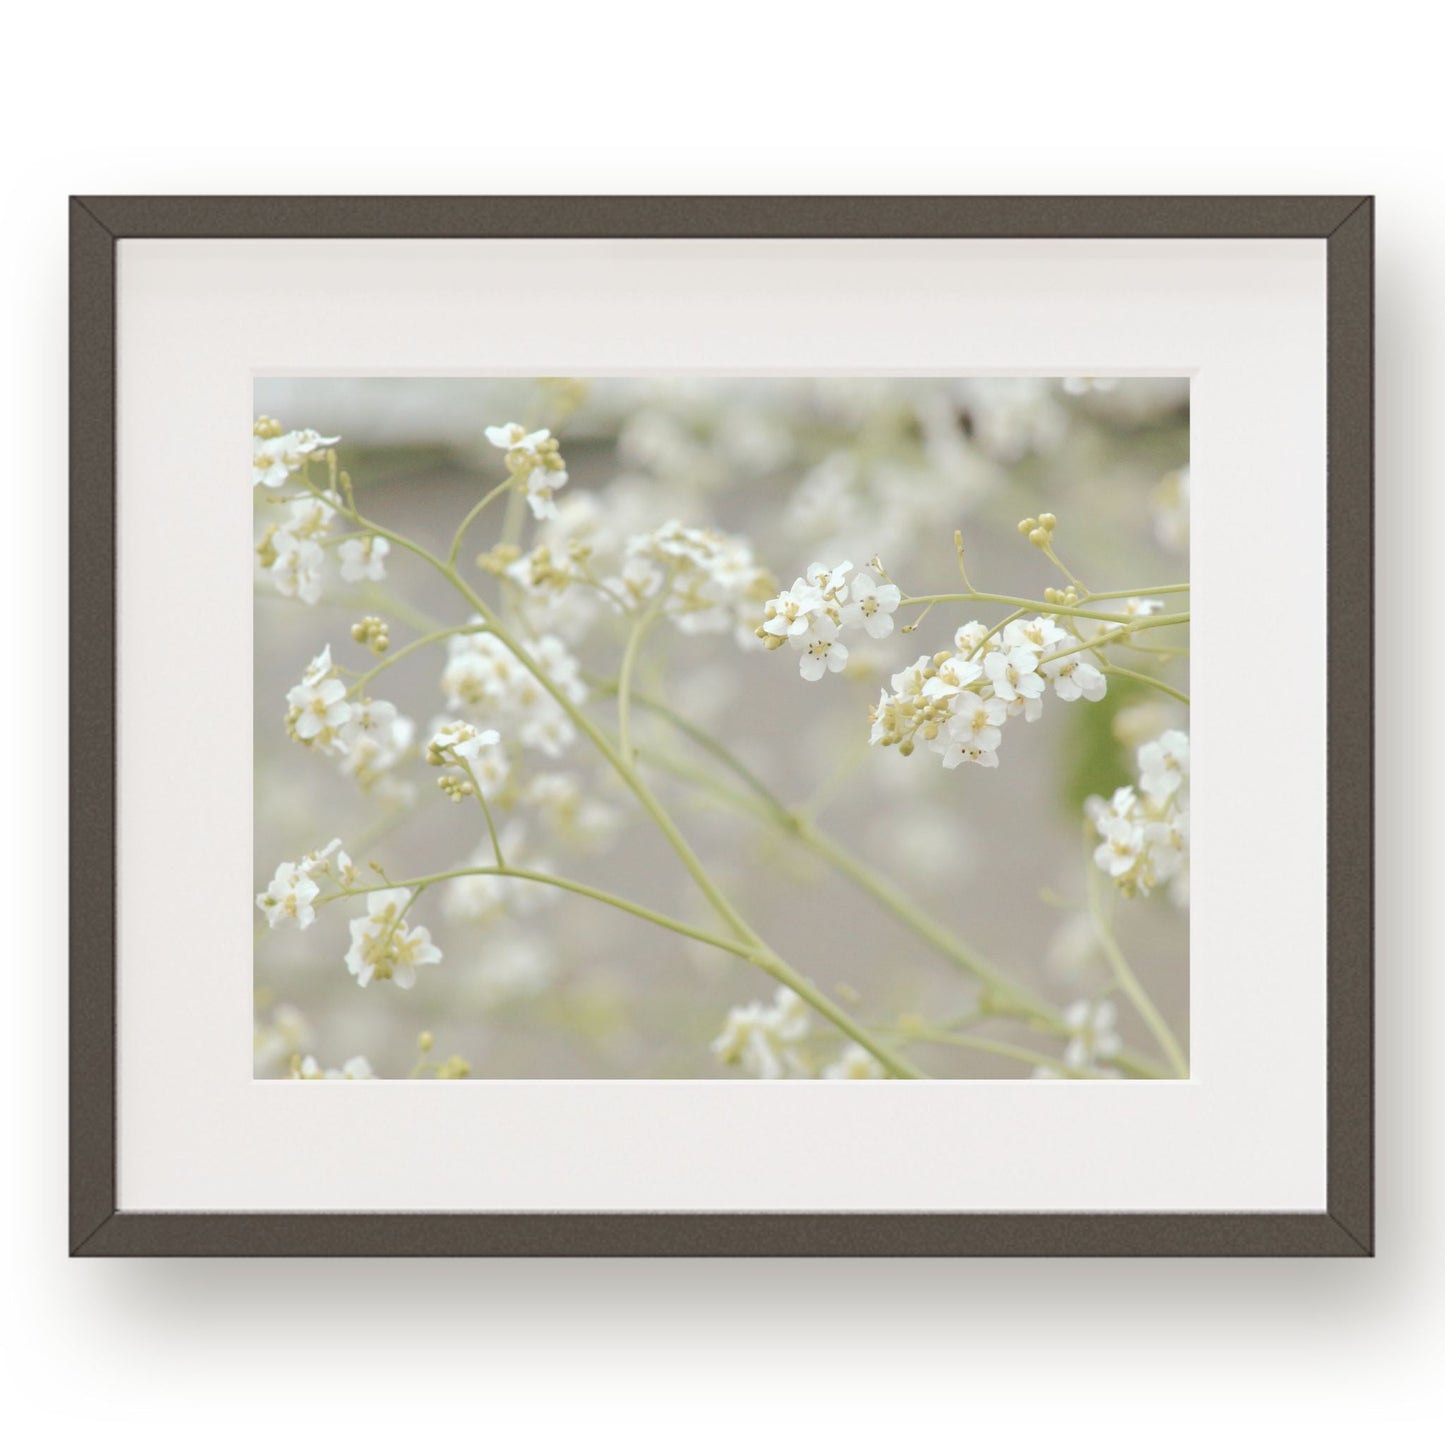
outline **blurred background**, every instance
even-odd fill
[[[342,439],[336,448],[365,515],[443,554],[465,512],[507,473],[483,429],[508,421],[555,430],[570,474],[557,523],[525,523],[520,546],[586,534],[604,551],[672,519],[740,535],[783,588],[814,562],[881,560],[911,594],[959,591],[952,536],[961,527],[976,588],[1035,597],[1063,579],[1015,530],[1020,517],[1055,512],[1055,547],[1071,570],[1097,591],[1188,581],[1188,381],[1172,378],[582,378],[578,379],[274,378],[255,383],[255,412]],[[954,629],[975,615],[992,626],[1007,608],[939,606],[912,636],[852,640],[848,671],[804,683],[793,652],[743,651],[730,632],[685,637],[665,622],[649,635],[636,684],[726,743],[789,806],[797,806],[1008,974],[1061,1006],[1109,987],[1085,913],[1084,799],[1132,780],[1137,744],[1188,721],[1184,706],[1118,678],[1101,704],[1047,702],[1042,720],[1007,726],[998,770],[942,769],[933,755],[868,747],[868,709],[893,672],[952,643]],[[342,962],[359,900],[330,905],[307,931],[256,929],[256,1077],[285,1077],[298,1052],[330,1066],[362,1054],[383,1078],[409,1074],[423,1028],[481,1078],[737,1077],[710,1052],[730,1006],[772,997],[772,982],[741,961],[581,898],[521,884],[499,909],[427,892],[407,920],[427,926],[446,957],[406,993],[382,982],[360,989]],[[376,661],[348,635],[362,614],[387,618],[394,651],[431,628],[465,622],[465,603],[421,562],[393,549],[383,584],[342,584],[331,560],[322,599],[312,606],[282,596],[258,569],[255,608],[255,867],[258,892],[279,864],[340,837],[359,865],[375,857],[395,879],[462,866],[487,841],[480,808],[449,804],[421,758],[408,759],[368,794],[331,761],[286,738],[284,694],[323,646],[356,672]],[[653,784],[712,873],[773,948],[868,1024],[965,1014],[978,996],[969,978],[894,921],[847,879],[715,795],[735,783],[703,752],[640,708],[635,737]],[[544,771],[569,775],[569,806],[517,811],[515,861],[584,880],[709,928],[710,910],[653,826],[580,742]],[[1171,1026],[1188,1039],[1188,911],[1157,895],[1120,902],[1116,925],[1125,953]],[[421,744],[443,711],[444,643],[402,660],[372,690],[416,721]],[[615,678],[623,632],[603,610],[560,607],[547,621],[593,677]],[[1029,1066],[964,1049],[909,1045],[912,1060],[938,1077],[1024,1077]],[[460,565],[474,587],[495,598],[496,583],[474,560],[498,540],[502,508],[490,508],[468,534]],[[1120,1030],[1128,1047],[1156,1058],[1149,1033],[1120,1001]],[[587,708],[615,732],[615,700],[595,692]],[[1040,1047],[1039,1037],[993,1024],[989,1035]],[[1187,690],[1187,658],[1160,674]],[[257,537],[277,509],[257,503]]]

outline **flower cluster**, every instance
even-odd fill
[[[558,516],[553,494],[567,484],[569,478],[556,440],[546,428],[528,433],[520,424],[514,422],[485,428],[485,436],[491,444],[506,453],[506,467],[517,485],[523,488],[533,516],[539,519],[549,519]]]
[[[355,1056],[347,1060],[338,1068],[323,1069],[312,1055],[293,1060],[291,1075],[292,1080],[322,1080],[329,1081],[352,1080],[372,1080],[376,1077],[367,1059],[362,1056]]]
[[[1137,749],[1138,786],[1122,786],[1107,800],[1095,797],[1087,802],[1088,813],[1101,839],[1094,852],[1094,861],[1126,895],[1146,895],[1154,888],[1168,883],[1176,903],[1186,900],[1189,849],[1189,736],[1180,730],[1170,730]]]
[[[283,862],[277,868],[270,884],[256,899],[257,906],[265,915],[271,929],[290,923],[303,930],[315,920],[314,902],[320,893],[319,879],[328,878],[341,889],[352,887],[358,879],[357,870],[337,839],[332,839],[325,847],[308,854],[297,863]]]
[[[393,704],[384,700],[353,696],[340,676],[328,646],[307,667],[301,681],[288,690],[286,725],[289,736],[325,755],[339,759],[342,771],[356,780],[366,792],[376,791],[398,802],[409,797],[409,790],[390,775],[411,749],[415,728],[412,720],[401,715]]]
[[[730,1010],[722,1032],[712,1043],[712,1052],[723,1064],[742,1066],[749,1074],[762,1080],[807,1074],[806,1061],[797,1048],[809,1030],[808,1010],[802,999],[790,989],[780,986],[771,1005],[756,1001]]]
[[[732,631],[744,645],[751,641],[748,624],[758,604],[773,588],[772,576],[755,561],[750,544],[743,538],[671,520],[652,531],[632,535],[625,546],[626,560],[619,576],[605,584],[631,610],[656,598],[664,588],[660,611],[685,635]]]
[[[868,568],[849,579],[853,563],[845,561],[829,568],[815,562],[792,586],[765,603],[764,620],[755,633],[771,651],[787,643],[799,654],[800,675],[811,682],[821,679],[825,672],[840,672],[846,667],[849,652],[840,635],[848,630],[865,632],[870,638],[881,639],[891,634],[894,624],[893,614],[901,601],[900,589]]]
[[[283,521],[268,523],[255,547],[257,562],[281,595],[315,605],[322,595],[326,545],[330,543],[339,500],[333,490],[319,496],[312,494],[282,499],[266,498],[287,508]],[[282,485],[311,455],[336,443],[339,437],[323,437],[311,430],[279,434],[279,425],[263,416],[256,423],[253,439],[253,484],[273,488]],[[340,576],[344,582],[357,583],[383,580],[390,543],[385,538],[370,534],[344,537],[337,548]]]
[[[440,963],[442,952],[432,943],[429,931],[423,926],[409,927],[401,920],[414,895],[403,887],[372,891],[367,898],[368,914],[350,923],[351,945],[345,956],[348,969],[363,988],[374,979],[390,979],[405,991],[415,985],[417,967]]]
[[[284,484],[292,474],[301,469],[309,457],[340,442],[340,436],[325,437],[312,430],[283,432],[279,423],[267,416],[259,416],[253,424],[253,486],[275,488]]]
[[[721,1063],[739,1067],[754,1077],[766,1080],[819,1077],[831,1080],[862,1080],[886,1078],[886,1072],[875,1057],[855,1042],[845,1045],[840,1054],[820,1070],[816,1069],[804,1047],[810,1030],[811,1016],[805,1001],[790,989],[780,986],[770,1004],[758,1000],[729,1010],[722,1033],[712,1042],[712,1053]]]
[[[480,630],[452,636],[448,643],[448,659],[440,682],[449,706],[463,720],[499,727],[508,737],[555,759],[575,741],[575,730],[563,708],[533,672],[510,649],[489,632]],[[588,695],[577,661],[561,640],[551,634],[538,637],[527,649],[531,661],[557,691],[575,706],[584,702]]]
[[[1033,721],[1042,715],[1044,695],[1050,686],[1061,701],[1099,701],[1106,693],[1106,675],[1085,658],[1089,650],[1049,616],[1012,620],[1000,631],[973,620],[955,633],[955,651],[926,655],[891,678],[892,692],[883,691],[871,713],[871,744],[897,747],[907,756],[922,739],[950,770],[965,762],[996,768],[1003,726],[1011,716]]]
[[[1082,1073],[1105,1077],[1116,1076],[1117,1071],[1107,1066],[1116,1058],[1124,1044],[1116,1030],[1117,1016],[1115,1005],[1109,1000],[1091,1001],[1083,998],[1068,1006],[1063,1013],[1063,1021],[1068,1031],[1068,1039],[1063,1057],[1064,1068],[1074,1074]],[[1063,1072],[1040,1064],[1033,1071],[1034,1079],[1056,1079],[1066,1077]]]

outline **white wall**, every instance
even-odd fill
[[[1442,231],[1437,59],[1412,6],[1390,0],[1345,15],[1298,4],[949,6],[623,5],[346,10],[260,1],[247,7],[32,8],[13,21],[2,109],[7,155],[3,234],[7,644],[12,761],[4,1070],[7,1364],[17,1372],[8,1402],[85,1425],[109,1420],[154,1440],[306,1437],[340,1426],[397,1439],[487,1438],[511,1416],[525,1439],[568,1412],[596,1427],[609,1403],[636,1437],[781,1439],[787,1421],[816,1435],[961,1438],[1007,1423],[1028,1439],[1259,1438],[1268,1427],[1378,1423],[1420,1407],[1441,1349],[1441,969],[1433,904],[1444,860],[1431,828],[1441,790],[1439,641],[1429,575],[1441,533]],[[68,1262],[64,1237],[65,195],[105,191],[782,192],[1374,192],[1379,195],[1380,873],[1380,1258],[1371,1262]]]

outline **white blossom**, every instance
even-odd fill
[[[799,661],[801,677],[813,682],[822,678],[825,672],[841,672],[846,666],[849,654],[846,646],[837,640],[818,636],[805,642]]]
[[[861,627],[871,639],[879,640],[890,635],[894,627],[893,615],[901,601],[901,591],[894,583],[886,582],[881,585],[871,572],[865,571],[854,578],[849,586],[850,600],[842,609],[842,625],[846,627]]]
[[[1007,702],[1024,702],[1040,698],[1044,690],[1044,679],[1038,673],[1039,655],[1034,649],[1023,646],[1015,646],[1003,651],[991,653],[985,658],[984,669],[994,689],[995,695]]]
[[[273,929],[286,923],[293,923],[304,931],[315,919],[314,901],[320,893],[320,887],[302,865],[282,862],[278,867],[270,884],[256,899],[257,906],[265,915],[268,925]]]
[[[843,1050],[839,1057],[823,1069],[822,1076],[827,1079],[842,1080],[864,1080],[881,1079],[887,1077],[886,1071],[877,1059],[859,1044],[851,1043]]]
[[[312,430],[295,431],[283,434],[268,418],[259,418],[253,433],[253,486],[279,487],[302,466],[307,457],[340,441],[340,436],[324,437]]]
[[[386,577],[385,560],[391,546],[386,538],[374,535],[365,537],[350,537],[340,543],[338,550],[341,579],[353,583],[382,580]]]
[[[312,1055],[308,1055],[295,1064],[291,1077],[298,1080],[353,1081],[374,1079],[375,1075],[370,1064],[364,1056],[355,1056],[345,1061],[340,1068],[323,1069]]]
[[[807,1035],[809,1022],[806,1004],[791,990],[780,986],[770,1006],[757,1001],[730,1010],[722,1032],[712,1044],[712,1052],[724,1064],[739,1065],[747,1072],[760,1079],[776,1079],[806,1072],[802,1058],[795,1046]]]
[[[1067,1068],[1080,1072],[1092,1069],[1096,1064],[1113,1060],[1121,1050],[1123,1042],[1116,1030],[1116,1008],[1110,1000],[1097,1001],[1079,1000],[1065,1008],[1064,1021],[1071,1035],[1062,1060]]]
[[[348,701],[346,684],[336,675],[328,646],[309,666],[301,682],[287,692],[289,728],[296,738],[326,752],[341,753],[347,748],[342,732],[351,717],[352,709]]]
[[[345,957],[349,970],[363,988],[374,979],[390,979],[404,991],[414,986],[417,967],[439,963],[442,955],[424,926],[407,927],[401,916],[413,897],[406,888],[375,890],[367,896],[367,915],[350,923],[351,945]]]
[[[1073,654],[1055,661],[1045,657],[1041,665],[1042,674],[1053,684],[1056,695],[1063,701],[1074,701],[1082,698],[1089,701],[1100,701],[1107,693],[1107,678],[1098,668],[1083,659],[1082,654]]]
[[[315,605],[321,598],[324,551],[317,542],[297,536],[289,531],[278,531],[270,540],[275,559],[268,569],[277,589],[283,596],[298,598],[309,605]]]
[[[1174,795],[1189,776],[1189,739],[1187,734],[1177,730],[1169,730],[1156,740],[1139,747],[1138,758],[1140,787],[1151,803],[1158,806]]]

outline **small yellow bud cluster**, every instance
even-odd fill
[[[475,787],[469,779],[449,773],[438,778],[438,786],[452,803],[460,803],[475,794]],[[431,761],[430,751],[427,760]]]
[[[513,544],[499,543],[488,551],[481,554],[476,558],[476,565],[482,570],[494,575],[500,575],[523,555],[521,549]]]
[[[1028,517],[1018,522],[1018,530],[1021,535],[1026,537],[1029,542],[1040,549],[1047,549],[1051,544],[1052,535],[1057,523],[1057,518],[1054,514],[1046,512],[1040,514],[1038,518]]]
[[[947,698],[932,699],[922,696],[923,685],[938,674],[939,668],[954,656],[943,650],[915,671],[911,669],[905,690],[870,707],[870,721],[875,727],[874,741],[881,746],[898,746],[900,754],[906,757],[914,751],[916,737],[920,734],[928,741],[936,739],[949,718],[951,709]]]
[[[271,417],[265,415],[261,415],[256,418],[253,428],[253,436],[265,440],[271,440],[283,435],[283,429],[280,423]]]
[[[279,555],[274,544],[274,538],[281,529],[280,524],[269,524],[255,549],[261,568],[268,570],[273,566]]]
[[[418,1037],[417,1044],[421,1056],[413,1072],[413,1078],[430,1070],[436,1079],[463,1079],[469,1077],[471,1072],[469,1063],[455,1053],[442,1063],[432,1064],[428,1062],[428,1056],[434,1047],[435,1042],[433,1034],[429,1031],[423,1031]]]
[[[531,552],[529,560],[531,586],[538,588],[551,588],[559,592],[565,591],[574,580],[570,572],[566,567],[559,567],[554,560],[550,548],[545,545],[540,545]]]
[[[365,646],[375,655],[382,656],[389,648],[389,626],[383,619],[373,616],[365,616],[349,630],[353,640]]]
[[[514,446],[506,453],[506,464],[509,471],[514,477],[525,477],[538,467],[549,472],[557,473],[565,470],[565,463],[561,457],[559,440],[550,436],[527,447]]]
[[[1046,601],[1067,606],[1078,606],[1080,598],[1077,590],[1072,584],[1062,589],[1048,587],[1044,588],[1044,597]]]

